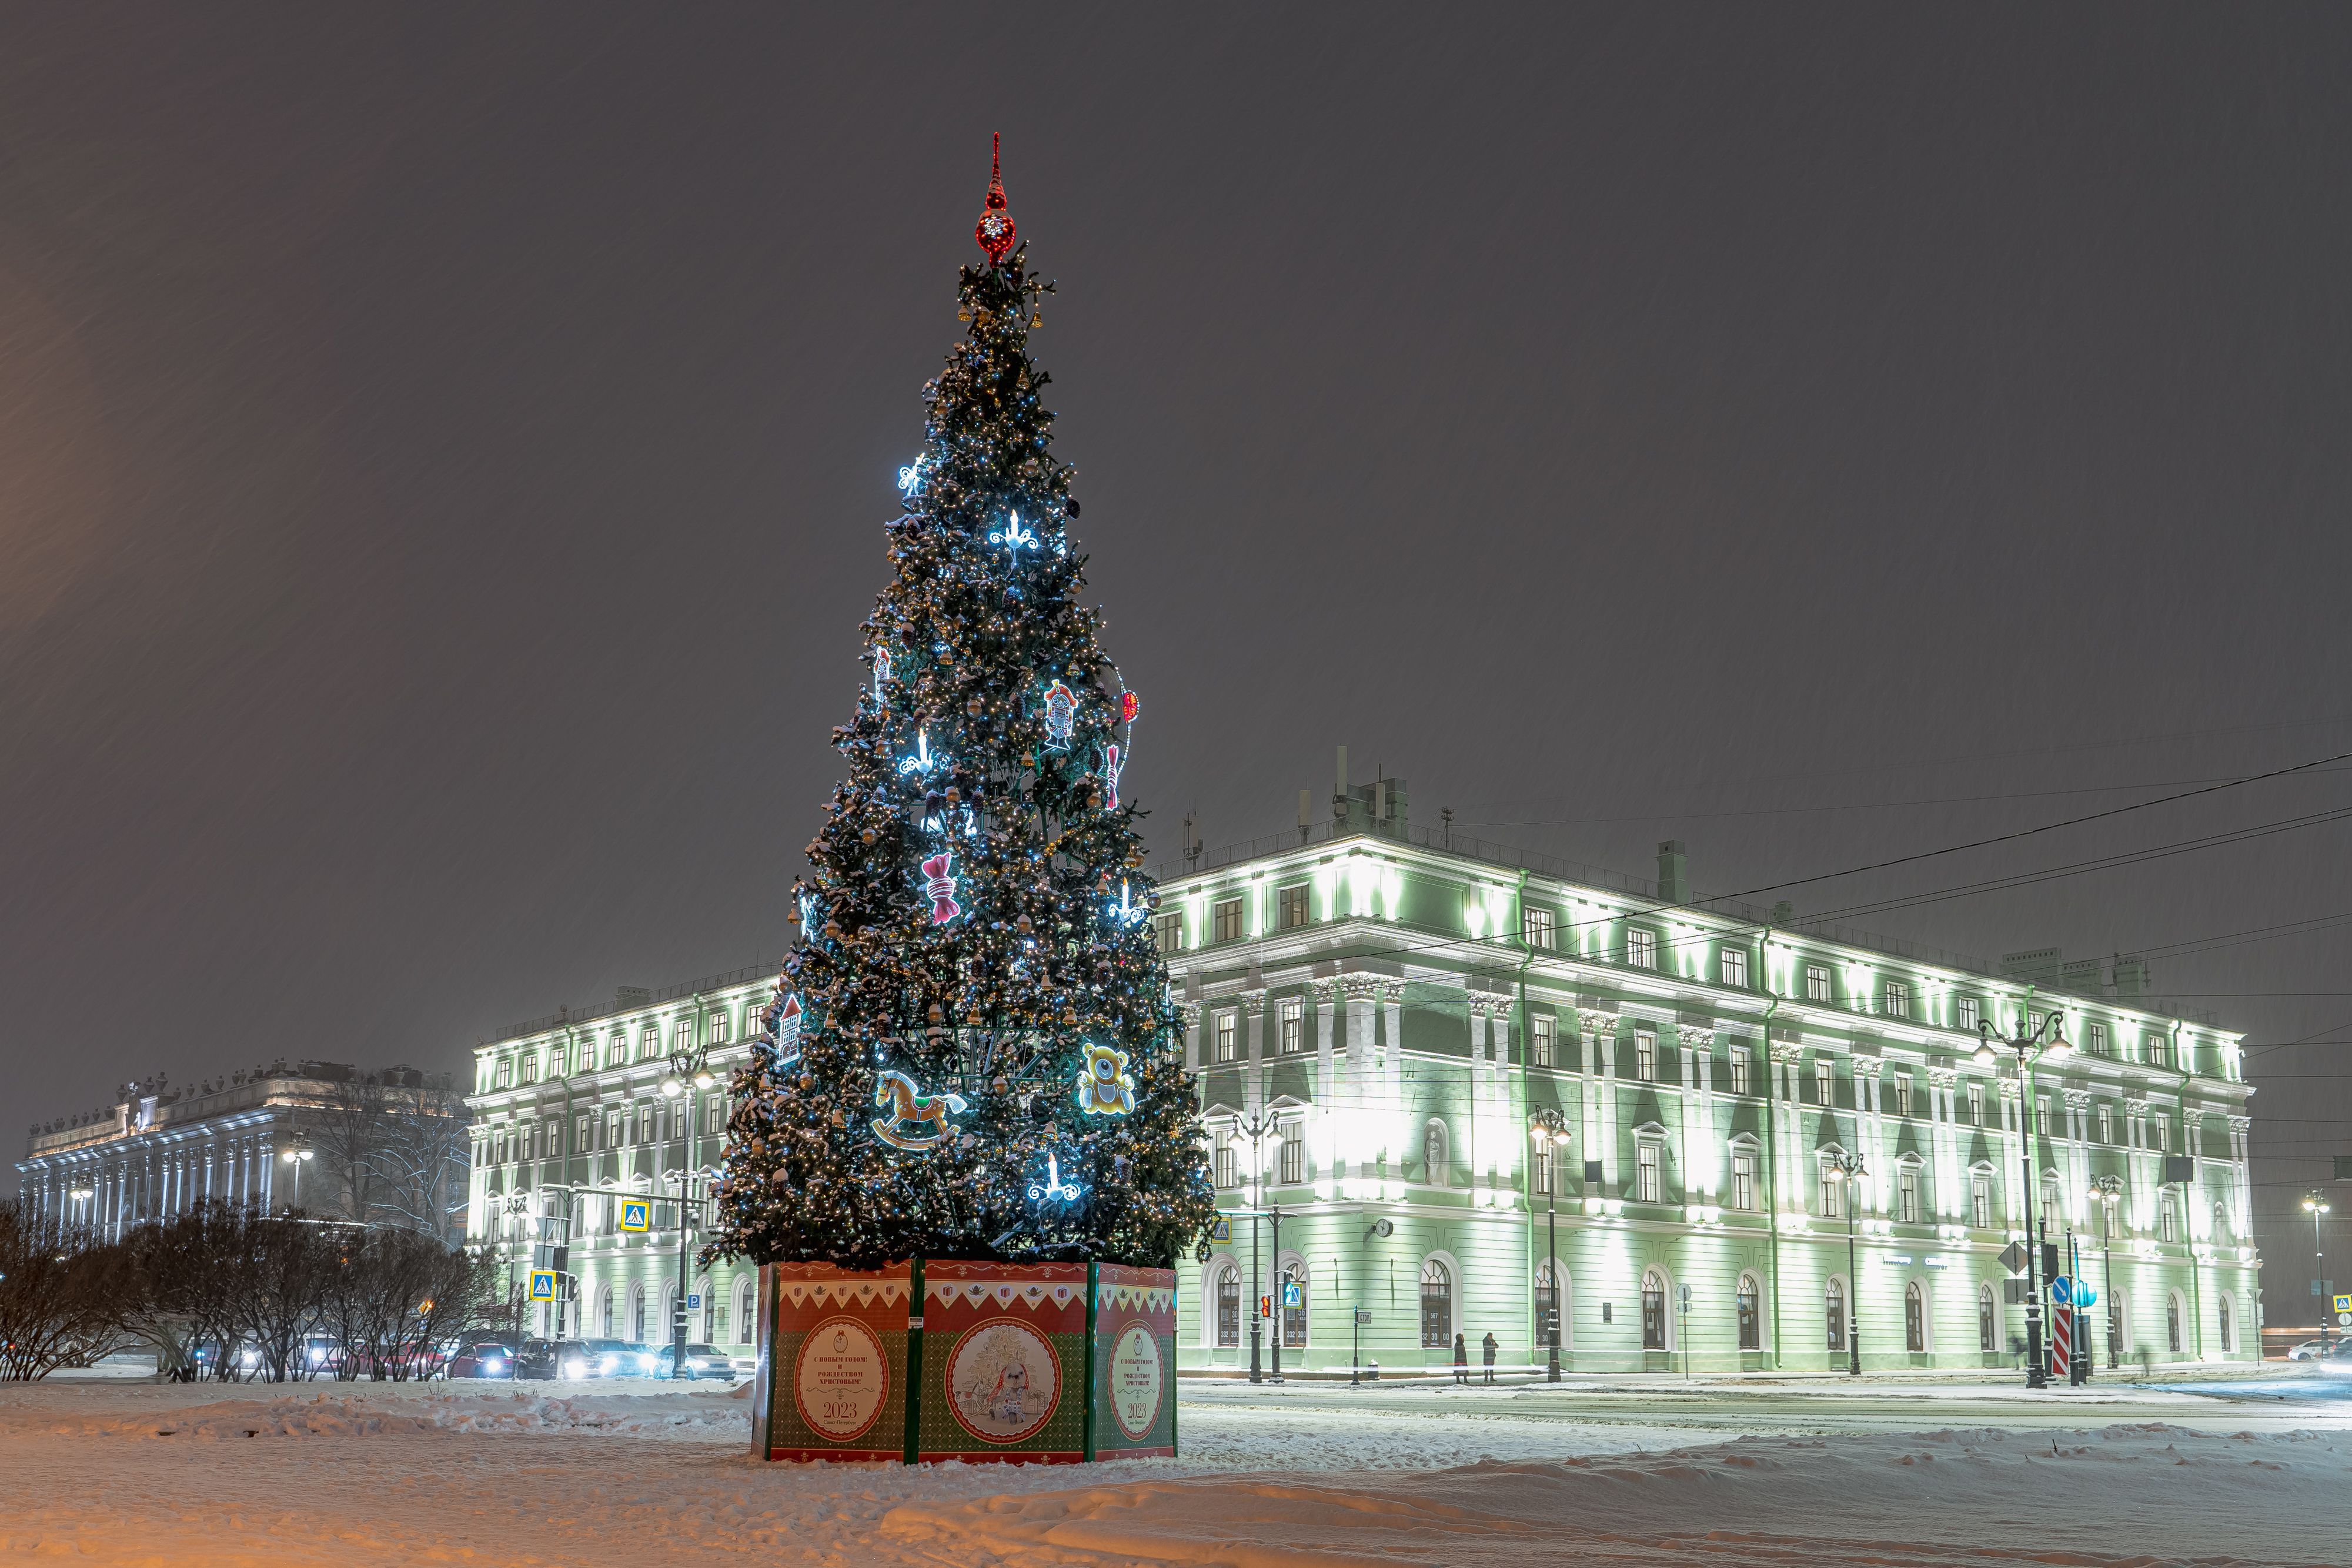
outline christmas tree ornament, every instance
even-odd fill
[[[1087,1044],[1077,1091],[1077,1103],[1086,1114],[1123,1116],[1133,1113],[1135,1082],[1128,1071],[1129,1054],[1106,1045]]]
[[[944,851],[940,854],[923,861],[920,869],[925,883],[925,894],[932,900],[931,923],[935,925],[942,925],[957,918],[963,912],[954,897],[957,888],[956,879],[951,873],[953,851]]]
[[[1041,702],[1049,750],[1066,750],[1070,743],[1075,727],[1076,698],[1075,693],[1062,681],[1056,680],[1048,687]]]
[[[1115,810],[1118,807],[1118,786],[1123,766],[1120,746],[1109,743],[1105,748],[1106,756],[1104,778],[1108,791],[1109,808]]]
[[[1017,512],[1011,515],[1008,521],[1000,530],[991,532],[988,537],[991,543],[1001,544],[1005,548],[1009,564],[1018,564],[1017,551],[1023,548],[1034,548],[1038,538],[1034,531],[1024,528]]]
[[[1120,721],[1131,725],[1137,717],[1139,710],[1139,703],[1137,694],[1130,689],[1122,694],[1120,700]]]
[[[901,466],[898,472],[898,487],[903,497],[911,497],[920,481],[927,455],[919,455],[912,465]]]
[[[799,1060],[801,1053],[801,1036],[803,1009],[798,994],[786,992],[772,1010],[772,1014],[768,1026],[774,1046],[777,1064],[785,1065]]]
[[[968,1111],[968,1103],[953,1091],[933,1096],[920,1092],[913,1080],[902,1072],[887,1070],[877,1072],[873,1103],[877,1107],[889,1106],[891,1113],[868,1124],[877,1137],[894,1147],[918,1153],[931,1151],[954,1132],[950,1116]]]
[[[1001,135],[992,134],[992,179],[982,214],[975,228],[975,239],[989,256],[992,266],[1001,267],[1016,242],[1016,228],[1009,212],[1001,177]]]

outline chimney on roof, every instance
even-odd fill
[[[1668,840],[1658,845],[1658,876],[1659,896],[1663,902],[1673,904],[1687,904],[1690,901],[1690,889],[1687,878],[1687,860],[1683,841]]]
[[[616,992],[616,1008],[624,1010],[642,1008],[651,1005],[652,992],[650,988],[633,986],[620,986]]]
[[[2151,997],[2154,993],[2152,968],[2148,960],[2140,956],[2117,956],[2114,961],[2114,993],[2118,999],[2138,999]]]

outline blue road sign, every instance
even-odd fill
[[[624,1199],[620,1207],[619,1230],[625,1233],[642,1233],[650,1230],[650,1203],[648,1199]]]
[[[2072,1304],[2072,1282],[2067,1276],[2060,1275],[2050,1281],[2051,1297],[2054,1304],[2063,1306]]]

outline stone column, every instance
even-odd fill
[[[1955,1125],[1957,1119],[1955,1098],[1959,1077],[1956,1070],[1938,1067],[1928,1070],[1937,1210],[1947,1222],[1966,1222],[1966,1180],[1959,1166]]]
[[[1591,1036],[1597,1067],[1589,1114],[1592,1125],[1584,1157],[1601,1162],[1605,1196],[1617,1197],[1620,1170],[1618,1164],[1616,1056],[1619,1014],[1605,1009],[1580,1008],[1579,1014],[1580,1028]]]
[[[1267,994],[1265,988],[1243,989],[1238,998],[1246,1046],[1250,1105],[1253,1110],[1263,1104],[1266,1098],[1265,1085],[1264,1008]]]
[[[1892,1212],[1893,1173],[1892,1165],[1894,1141],[1886,1132],[1880,1091],[1882,1057],[1856,1054],[1849,1060],[1855,1103],[1853,1148],[1864,1156],[1868,1173],[1862,1186],[1870,1197],[1872,1214],[1883,1218]]]
[[[1717,1031],[1705,1026],[1679,1025],[1678,1030],[1684,1082],[1681,1153],[1686,1201],[1717,1201],[1723,1188],[1727,1154],[1718,1125],[1711,1065]]]
[[[1771,1094],[1783,1109],[1778,1118],[1778,1146],[1771,1154],[1785,1179],[1776,1181],[1776,1189],[1781,1196],[1780,1207],[1785,1214],[1809,1211],[1817,1176],[1802,1139],[1801,1103],[1794,1092],[1802,1048],[1795,1041],[1773,1041],[1766,1039],[1766,1069],[1771,1075]]]

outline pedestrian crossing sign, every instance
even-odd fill
[[[650,1229],[650,1202],[647,1198],[624,1199],[620,1206],[618,1229],[625,1233],[644,1233]]]
[[[532,1270],[530,1274],[530,1285],[529,1299],[535,1301],[551,1301],[559,1299],[557,1271],[551,1270]]]
[[[2334,1298],[2335,1310],[2338,1312],[2352,1312],[2352,1295],[2341,1294]]]

